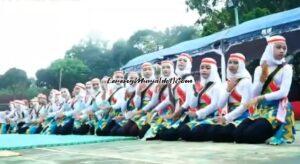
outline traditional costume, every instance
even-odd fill
[[[99,112],[105,112],[102,117],[98,120],[98,125],[96,130],[96,134],[99,135],[110,135],[112,129],[116,124],[117,123],[114,119],[115,117],[120,115],[124,110],[125,106],[125,90],[124,85],[120,82],[113,82],[108,85],[108,95],[107,100],[110,104],[110,108],[108,109],[103,109]],[[115,71],[113,75],[113,80],[124,80],[124,73],[121,71]]]
[[[255,106],[254,114],[250,117],[242,122],[237,128],[234,133],[235,141],[241,143],[264,143],[268,139],[268,143],[273,144],[292,143],[294,140],[294,118],[293,111],[287,97],[288,95],[292,80],[293,73],[292,66],[286,63],[284,57],[280,60],[276,60],[274,57],[274,52],[276,44],[285,43],[285,38],[281,36],[273,36],[267,39],[268,43],[260,61],[260,66],[257,67],[254,74],[253,92],[254,100],[259,103]],[[264,74],[268,75],[264,80],[262,78]],[[285,49],[284,56],[288,50]]]
[[[156,105],[156,97],[153,96],[155,88],[154,81],[155,80],[154,69],[151,63],[145,62],[147,63],[142,64],[142,79],[145,80],[145,81],[138,84],[136,88],[136,94],[134,97],[134,101],[133,99],[136,108],[133,110],[126,113],[125,116],[127,119],[131,119],[129,120],[126,126],[131,128],[126,129],[125,133],[130,136],[138,136],[141,138],[149,127],[149,125],[147,121],[147,113],[151,111],[148,110],[152,108]],[[146,77],[146,75],[148,76],[150,77]]]
[[[218,124],[213,126],[210,133],[212,133],[212,140],[216,142],[234,142],[233,133],[237,125],[242,121],[249,116],[249,112],[245,106],[246,103],[251,99],[251,95],[252,79],[250,74],[247,70],[245,66],[245,55],[238,53],[232,53],[229,58],[229,62],[236,62],[238,66],[237,73],[232,73],[229,69],[229,63],[227,69],[227,78],[229,82],[235,82],[234,86],[225,92],[220,97],[219,103],[219,107],[223,109],[222,113],[218,117]],[[228,83],[225,83],[224,86],[228,89]]]
[[[164,127],[159,130],[159,138],[163,140],[177,140],[179,137],[179,127],[184,124],[187,120],[185,119],[186,117],[184,113],[192,104],[194,94],[194,90],[193,87],[195,83],[194,78],[191,73],[192,65],[192,58],[189,54],[185,53],[183,53],[178,56],[177,61],[175,73],[177,74],[177,76],[183,80],[185,80],[188,82],[179,83],[175,84],[172,88],[172,90],[171,94],[169,94],[170,99],[175,109],[174,113],[171,114],[173,118],[166,118],[169,120],[173,120],[168,122]],[[182,63],[186,64],[184,68],[181,67]]]
[[[200,85],[198,82],[195,86],[195,90],[194,99],[193,103],[190,108],[187,115],[188,119],[187,123],[179,127],[179,138],[188,141],[207,141],[211,139],[211,136],[208,131],[214,123],[213,119],[218,115],[219,110],[218,104],[219,100],[219,96],[221,95],[224,90],[221,84],[221,80],[219,76],[217,68],[217,64],[215,60],[211,58],[205,58],[201,60],[200,71],[201,72],[202,67],[210,66],[210,72],[208,77],[204,77],[200,72]]]

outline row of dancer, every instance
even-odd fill
[[[260,64],[255,70],[253,81],[245,65],[246,57],[240,53],[234,53],[229,56],[227,67],[227,81],[222,84],[217,68],[217,62],[211,58],[202,58],[199,70],[201,79],[195,81],[191,71],[193,58],[188,54],[184,53],[178,56],[175,69],[172,61],[165,60],[160,63],[161,69],[160,78],[169,80],[179,78],[187,81],[183,83],[157,83],[154,68],[151,63],[143,63],[141,71],[141,76],[145,81],[138,83],[121,83],[125,74],[121,71],[114,72],[112,78],[116,83],[109,83],[110,77],[104,77],[100,80],[96,78],[84,84],[76,83],[71,96],[66,88],[51,91],[48,97],[44,94],[40,94],[29,102],[25,100],[16,100],[10,103],[10,110],[0,113],[1,133],[29,133],[34,134],[38,133],[51,134],[87,134],[106,135],[135,136],[147,140],[152,140],[156,139],[173,141],[177,140],[194,141],[234,142],[239,143],[262,143],[266,142],[272,144],[292,143],[294,139],[294,118],[292,108],[287,99],[293,75],[292,66],[284,62],[287,49],[285,38],[281,36],[274,36],[267,39],[267,45],[261,59]],[[126,79],[135,81],[140,78],[138,72],[129,72]]]

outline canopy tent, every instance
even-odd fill
[[[222,78],[224,81],[225,67],[225,55],[230,51],[231,47],[248,42],[250,43],[255,40],[261,40],[260,43],[265,45],[264,37],[268,35],[281,34],[285,32],[294,31],[299,30],[300,24],[300,7],[290,10],[273,14],[252,20],[243,23],[237,26],[230,28],[224,30],[205,37],[188,41],[183,42],[175,45],[171,47],[167,48],[151,53],[142,55],[131,60],[125,65],[121,69],[126,71],[133,70],[138,70],[141,64],[145,62],[150,62],[154,63],[163,59],[175,57],[175,55],[185,52],[189,53],[194,56],[206,54],[208,52],[213,52],[221,56],[221,60]]]

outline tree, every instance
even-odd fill
[[[103,76],[108,74],[106,73],[110,73],[109,68],[114,68],[116,67],[114,63],[109,61],[111,60],[111,56],[109,56],[109,51],[106,46],[107,44],[106,42],[96,38],[88,37],[87,39],[83,39],[79,44],[74,45],[71,49],[66,52],[65,58],[68,59],[77,59],[81,61],[88,67],[90,71],[88,75],[88,78]]]
[[[1,76],[0,81],[0,88],[10,88],[14,89],[21,88],[26,88],[30,85],[30,81],[28,80],[26,72],[23,70],[15,68],[12,68],[7,71],[6,71],[4,75]]]
[[[117,40],[113,45],[111,50],[110,51],[111,58],[112,58],[114,63],[116,64],[115,67],[117,69],[124,65],[130,60],[142,54],[143,53],[142,51],[138,49],[133,47],[124,40]]]
[[[181,42],[198,38],[199,36],[200,38],[200,30],[192,26],[174,26],[176,27],[168,28],[166,29],[164,33],[164,41],[163,46],[165,47],[169,47]]]
[[[229,8],[226,8],[226,6],[222,0],[186,0],[186,3],[189,9],[193,10],[197,10],[199,14],[199,18],[196,23],[203,25],[203,31],[202,36],[206,36],[219,31],[223,29],[234,25],[234,18],[235,20],[233,9]],[[298,7],[300,6],[300,0],[239,0],[239,17],[241,23],[246,21],[267,15],[278,12],[287,10]]]
[[[59,81],[60,71],[62,71],[62,82],[61,80],[62,87],[67,87],[68,89],[72,89],[77,82],[84,82],[88,81],[88,76],[90,72],[89,68],[80,60],[76,59],[59,59],[55,61],[46,69],[42,69],[38,71],[37,71],[36,75],[37,79],[37,85],[41,87],[45,86],[49,88],[58,88],[59,84]]]
[[[20,69],[14,68],[12,68],[7,71],[0,77],[0,102],[6,102],[9,100],[14,99],[18,97],[25,97],[23,96],[22,96],[30,85],[30,80],[28,79],[25,71]]]
[[[148,29],[146,30],[140,30],[136,32],[129,38],[128,43],[131,46],[140,50],[144,53],[148,53],[156,51],[162,48],[163,48],[164,35],[162,32],[157,32],[152,30],[148,30]]]

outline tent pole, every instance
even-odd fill
[[[223,40],[221,40],[220,48],[221,62],[221,76],[222,82],[225,82],[226,80],[226,70],[225,72],[226,68],[225,55],[224,53]]]

